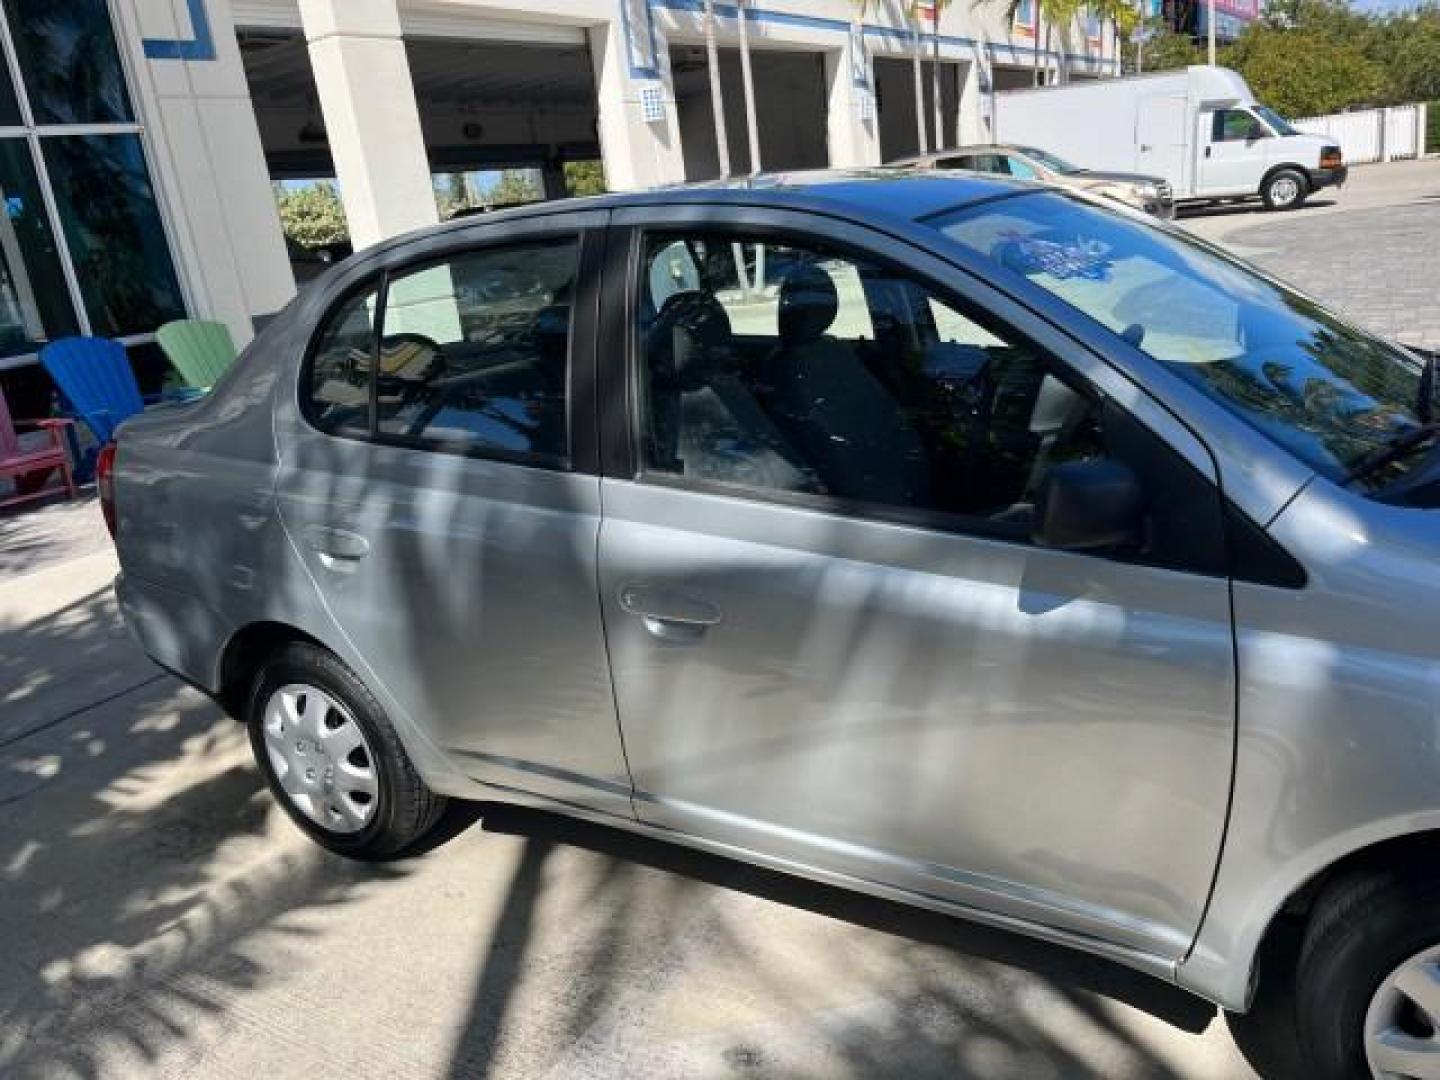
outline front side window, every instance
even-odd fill
[[[1236,109],[1218,110],[1213,114],[1211,142],[1225,142],[1246,141],[1263,133],[1263,128],[1253,114],[1246,110]]]
[[[1004,159],[1010,175],[1023,179],[1035,179],[1038,175],[1037,170],[1021,158],[1011,155],[1006,155]]]
[[[380,434],[429,446],[559,464],[568,461],[566,393],[571,316],[578,263],[578,243],[573,239],[522,244],[467,253],[390,277],[376,376],[377,429]]]
[[[1051,465],[1106,456],[1139,456],[1138,472],[1153,471],[1164,454],[1158,441],[1056,362],[897,269],[817,246],[700,233],[647,236],[640,302],[642,463],[645,474],[728,488],[832,498],[873,507],[941,515],[990,535],[1029,540],[1036,488]],[[1206,514],[1205,482],[1193,475],[1153,486],[1187,492],[1195,513]],[[1163,528],[1153,531],[1159,547],[1168,542]]]
[[[1182,233],[1153,226],[1058,193],[1046,192],[1019,196],[935,216],[928,220],[948,237],[1043,288],[1159,361],[1323,474],[1339,480],[1359,481],[1354,470],[1429,420],[1430,403],[1422,400],[1421,366],[1401,350],[1337,320],[1318,305]],[[1366,483],[1381,484],[1414,463],[1407,458],[1388,470],[1364,471]]]

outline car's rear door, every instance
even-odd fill
[[[1039,320],[925,253],[825,217],[730,206],[635,209],[616,213],[606,285],[600,579],[610,664],[642,820],[919,894],[962,902],[1172,960],[1183,953],[1200,920],[1221,841],[1231,769],[1235,675],[1219,496],[1204,446],[1142,392]],[[1080,554],[1036,547],[1023,526],[1024,508],[994,508],[1033,486],[1038,465],[1084,452],[1081,425],[1093,423],[1107,453],[1126,455],[1147,486],[1165,551],[1153,558]],[[787,282],[744,280],[725,266],[759,242],[774,245],[766,261],[789,266]],[[680,245],[696,252],[704,268],[657,288],[651,264]],[[708,288],[747,341],[734,350],[710,300],[677,300],[673,292]],[[769,320],[774,348],[757,363],[752,339]],[[836,311],[807,309],[813,295],[834,293]],[[946,507],[928,507],[924,492],[943,492]],[[700,312],[689,324],[667,321],[674,312]]]
[[[596,598],[596,547],[600,513],[592,385],[596,270],[607,212],[556,213],[482,225],[391,251],[378,271],[337,283],[295,391],[277,409],[280,508],[296,555],[363,677],[389,694],[416,731],[470,775],[505,790],[534,793],[629,816],[629,783],[618,734]]]

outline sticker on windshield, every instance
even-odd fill
[[[1012,231],[1003,234],[994,256],[1006,267],[1028,275],[1043,273],[1062,280],[1076,278],[1100,281],[1108,280],[1113,269],[1110,245],[1100,240],[1089,240],[1079,237],[1063,240],[1042,239]]]

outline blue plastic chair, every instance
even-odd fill
[[[40,361],[65,400],[70,411],[89,428],[98,445],[87,452],[78,471],[85,479],[91,475],[98,448],[111,440],[121,422],[143,411],[144,403],[124,347],[116,341],[93,337],[71,337],[55,341],[40,350]]]

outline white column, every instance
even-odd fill
[[[844,48],[823,53],[827,86],[827,129],[830,165],[837,167],[861,167],[881,164],[881,151],[873,74],[867,50],[852,31]]]
[[[650,27],[644,4],[620,0],[629,5],[630,22],[614,19],[590,29],[590,44],[595,69],[600,143],[607,185],[611,190],[630,190],[683,182],[685,175],[676,105],[665,43],[659,27]],[[660,118],[646,120],[642,96],[648,92],[659,100]],[[626,40],[627,27],[634,40]]]
[[[300,11],[352,242],[357,250],[392,235],[435,223],[438,219],[425,147],[395,0],[300,0]]]
[[[991,142],[992,138],[988,125],[988,93],[982,88],[990,86],[990,73],[980,66],[985,62],[981,50],[977,44],[970,60],[962,65],[959,83],[958,127],[957,142],[962,145]]]

